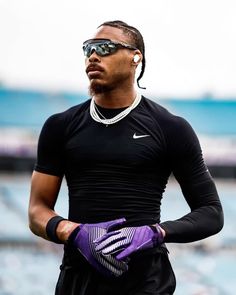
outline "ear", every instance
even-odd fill
[[[142,60],[142,55],[140,51],[139,50],[135,50],[133,53],[133,57],[132,61],[133,65],[137,66]]]
[[[140,61],[140,56],[137,54],[135,54],[133,58],[133,60],[136,64],[137,63]]]

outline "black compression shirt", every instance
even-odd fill
[[[93,120],[89,112],[90,100],[71,108],[65,112],[53,115],[45,123],[40,135],[38,147],[38,155],[35,170],[39,172],[61,177],[65,175],[69,191],[69,220],[81,223],[94,223],[122,217],[126,218],[129,225],[137,225],[160,223],[160,203],[169,177],[172,172],[180,185],[191,212],[178,220],[162,222],[161,226],[167,231],[166,242],[188,242],[204,238],[219,231],[223,224],[223,216],[221,206],[215,186],[204,162],[198,139],[188,122],[182,118],[175,116],[156,103],[142,96],[141,102],[130,114],[120,121],[112,125],[106,126]],[[109,110],[101,109],[102,113],[107,116]]]

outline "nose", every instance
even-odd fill
[[[88,59],[89,59],[90,62],[99,62],[100,61],[100,57],[99,56],[96,52],[94,48],[91,52],[91,54]]]

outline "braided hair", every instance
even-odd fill
[[[145,87],[140,87],[139,82],[143,75],[145,70],[146,61],[145,56],[145,47],[143,38],[139,30],[132,26],[131,26],[124,22],[122,21],[116,20],[114,21],[108,21],[101,24],[98,28],[102,26],[109,26],[121,29],[121,30],[131,38],[132,45],[138,49],[139,49],[143,56],[142,62],[141,71],[137,79],[137,84],[139,88],[146,89]]]

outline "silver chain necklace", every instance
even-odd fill
[[[93,119],[97,122],[101,123],[107,126],[112,124],[116,123],[125,117],[138,105],[141,100],[141,95],[139,94],[137,94],[135,99],[131,105],[124,110],[122,111],[114,117],[109,119],[105,118],[101,113],[96,106],[95,102],[94,97],[92,97],[90,105],[90,114]]]

